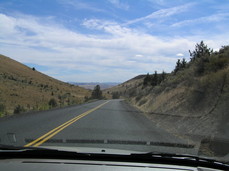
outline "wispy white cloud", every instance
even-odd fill
[[[115,22],[105,20],[97,19],[85,19],[82,23],[82,25],[90,29],[93,29],[102,30],[107,27],[114,25],[117,25],[117,23]]]
[[[129,21],[125,24],[128,25],[144,21],[154,19],[161,19],[177,14],[181,13],[185,11],[190,7],[194,4],[193,3],[189,3],[187,4],[178,6],[169,8],[161,9],[150,14],[146,16],[142,17],[132,20]]]
[[[185,56],[183,55],[185,54],[179,53],[177,54],[176,55],[176,56],[181,57]]]
[[[107,0],[116,7],[121,9],[128,10],[129,9],[129,5],[126,3],[124,3],[119,0]]]
[[[84,20],[82,24],[84,26],[90,29],[102,30],[103,31],[107,33],[109,33],[113,35],[114,36],[118,37],[122,36],[121,37],[128,33],[133,32],[133,30],[129,28],[123,26],[116,22],[109,21],[105,20],[95,19],[87,19],[89,20]]]
[[[104,10],[99,8],[99,7],[94,6],[89,3],[82,2],[82,1],[66,0],[59,0],[57,1],[63,5],[68,6],[66,7],[71,7],[72,9],[72,7],[78,10],[88,10],[96,12],[104,12]]]
[[[166,1],[164,0],[147,0],[150,2],[154,4],[162,5],[166,4]]]
[[[214,14],[209,16],[201,17],[194,19],[181,21],[173,24],[170,26],[175,27],[179,27],[189,25],[197,24],[202,23],[215,22],[219,22],[223,20],[228,20],[229,18],[229,13],[217,13],[219,14]]]
[[[101,34],[94,35],[86,34],[70,30],[49,20],[43,21],[36,17],[28,16],[11,16],[4,14],[0,14],[0,52],[24,63],[33,63],[39,65],[48,67],[50,71],[44,71],[48,74],[62,80],[67,81],[124,81],[136,75],[149,72],[156,70],[160,71],[164,70],[168,72],[172,70],[177,58],[176,54],[181,53],[187,56],[187,50],[192,48],[197,41],[190,38],[169,38],[153,36],[131,28],[125,27],[119,23],[103,20],[96,19],[92,20],[84,20],[83,25],[88,28],[100,30]],[[216,48],[217,38],[212,42],[212,48]]]

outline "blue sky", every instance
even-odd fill
[[[170,73],[174,68],[177,59],[182,58],[190,59],[188,51],[194,49],[196,43],[202,40],[210,47],[217,51],[222,45],[229,45],[229,0],[200,0],[196,1],[184,0],[70,0],[0,0],[0,54],[6,55],[31,67],[36,67],[36,69],[46,74],[63,81],[88,82],[122,82],[140,74],[152,73],[156,70],[159,72],[165,71]]]

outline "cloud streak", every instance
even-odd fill
[[[146,16],[142,17],[126,22],[126,25],[129,25],[144,21],[154,19],[159,20],[164,18],[169,17],[173,15],[181,13],[185,11],[190,7],[194,4],[193,3],[189,3],[187,4],[178,6],[169,8],[161,9],[150,14]]]
[[[107,0],[116,7],[121,9],[128,10],[129,9],[129,5],[125,3],[120,2],[120,0]]]
[[[170,26],[175,27],[180,27],[188,25],[198,24],[202,23],[215,22],[213,23],[219,22],[223,20],[228,20],[229,16],[229,13],[216,13],[218,14],[214,14],[209,16],[201,17],[194,19],[181,21],[173,24]]]
[[[58,0],[60,4],[64,5],[64,6],[72,8],[72,7],[78,10],[87,10],[97,12],[105,12],[105,11],[99,8],[89,4],[90,3],[85,3],[80,1],[68,0]]]

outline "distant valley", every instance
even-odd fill
[[[68,82],[71,84],[76,85],[80,87],[82,87],[86,89],[93,90],[96,85],[99,85],[102,91],[103,90],[104,90],[115,86],[122,83],[118,82],[101,82],[103,83],[99,82]]]

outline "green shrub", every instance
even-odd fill
[[[91,99],[87,96],[85,96],[84,99],[85,102],[89,101]]]
[[[119,99],[120,98],[120,94],[117,92],[112,92],[112,99]]]
[[[14,110],[14,114],[18,114],[24,112],[25,112],[25,110],[23,106],[17,105]]]
[[[49,104],[50,107],[56,107],[57,105],[57,101],[53,98],[51,98],[48,104]]]
[[[5,109],[5,105],[1,104],[0,105],[0,117],[4,116],[5,112],[6,112]]]
[[[1,104],[0,105],[0,112],[5,112],[5,105]]]
[[[206,67],[208,71],[212,72],[216,72],[221,69],[225,68],[229,63],[229,58],[221,57],[222,58],[212,57],[209,62],[209,63]]]
[[[48,104],[42,104],[44,105],[40,105],[38,108],[39,111],[47,110],[51,108],[50,107]]]

